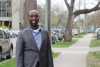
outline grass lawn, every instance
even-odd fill
[[[53,45],[54,48],[67,48],[71,46],[71,45],[75,43],[81,38],[83,38],[86,33],[81,33],[77,35],[73,37],[73,38],[72,42],[66,42],[60,41],[62,42],[57,42],[54,44]]]
[[[96,51],[98,52],[90,52],[88,55],[90,59],[95,60],[99,60],[100,62],[100,51]]]
[[[91,41],[91,43],[90,47],[100,47],[100,40],[94,39]]]
[[[9,60],[4,63],[0,64],[0,67],[16,67],[16,64],[15,59],[10,59],[12,60]]]
[[[15,58],[10,60],[9,60],[4,63],[0,64],[0,67],[16,67],[16,62]],[[59,55],[61,53],[53,53],[53,58],[56,59]]]
[[[73,39],[72,42],[66,42],[60,41],[62,42],[57,42],[54,44],[53,45],[54,48],[65,48],[69,47],[73,44],[79,40],[77,39]]]
[[[57,57],[61,54],[58,52],[54,53],[53,51],[53,57],[54,59],[59,58]]]
[[[88,63],[88,67],[100,67],[100,51],[96,51],[98,52],[91,52],[88,54],[88,58],[87,63]]]

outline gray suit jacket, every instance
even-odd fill
[[[41,30],[42,36],[42,42],[40,50],[38,48],[36,45],[36,43],[33,36],[32,31],[32,29],[31,28],[27,28],[25,29],[19,33],[19,34],[16,44],[16,58],[17,62],[16,60],[17,64],[17,67],[36,67],[36,64],[39,59],[40,65],[40,67],[53,67],[53,61],[51,48],[49,35],[48,35],[47,31],[45,31]]]

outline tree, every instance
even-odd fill
[[[74,8],[75,0],[70,0],[70,4],[69,5],[68,0],[64,0],[66,6],[68,10],[68,18],[65,29],[64,41],[72,41],[72,25],[73,23],[75,18],[81,14],[85,14],[95,11],[100,10],[99,4],[100,6],[100,1],[98,1],[97,5],[90,9],[86,9],[76,10],[74,12]]]
[[[87,18],[87,21],[88,25],[94,26],[96,28],[100,27],[100,11],[97,11],[91,15]]]
[[[56,14],[52,12],[53,13],[51,19],[51,23],[52,27],[57,27],[55,28],[64,27],[65,26],[65,22],[66,18],[65,19],[66,15],[65,17],[65,12],[63,12],[60,14]]]
[[[53,5],[51,9],[51,26],[55,28],[62,27],[64,27],[66,22],[67,15],[67,11],[63,10],[62,11],[58,5]]]
[[[24,10],[23,11],[24,15],[23,20],[24,18],[24,25],[25,27],[29,25],[28,22],[28,13],[30,10],[37,9],[37,0],[25,0],[24,5]]]
[[[39,9],[40,17],[40,22],[42,23],[40,23],[43,28],[44,28],[45,20],[45,6],[43,5],[44,6],[38,5],[37,6],[38,11]]]

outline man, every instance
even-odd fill
[[[29,21],[30,27],[27,28],[20,32],[17,40],[16,47],[16,53],[17,67],[53,67],[53,61],[51,47],[50,43],[50,39],[47,31],[42,30],[39,26],[39,17],[40,19],[39,14],[40,13],[36,10],[30,10],[29,13]]]

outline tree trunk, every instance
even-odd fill
[[[24,25],[26,28],[29,24],[28,21],[29,23],[28,18],[28,14],[30,10],[37,9],[37,0],[25,0],[24,5],[24,13],[23,11],[24,15],[24,18],[23,16],[24,21]]]
[[[90,9],[85,9],[73,11],[75,2],[77,0],[71,0],[71,1],[70,5],[67,0],[64,0],[69,12],[68,15],[67,26],[66,24],[65,30],[64,39],[65,43],[67,41],[72,41],[72,26],[74,18],[80,15],[81,14],[85,14],[95,11],[100,10],[100,1],[98,1],[97,5],[94,7]]]
[[[65,30],[64,39],[65,42],[68,42],[66,41],[71,42],[72,40],[72,30],[73,18],[73,14],[71,10],[69,10],[68,18],[67,23]]]

